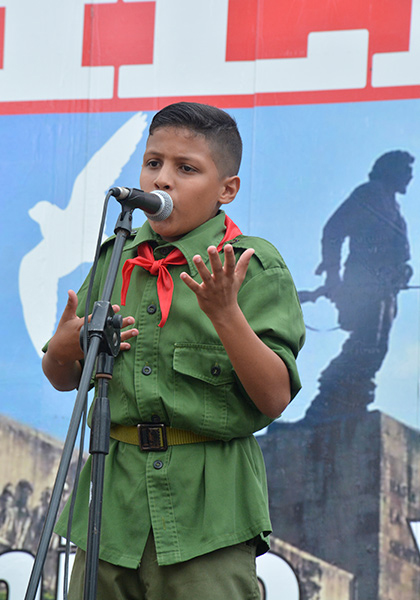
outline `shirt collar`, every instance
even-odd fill
[[[177,248],[182,252],[186,259],[188,264],[191,276],[197,275],[197,270],[192,260],[193,256],[199,254],[205,263],[209,263],[209,258],[207,252],[208,246],[213,245],[217,246],[224,236],[226,228],[224,223],[225,219],[225,212],[220,209],[216,216],[207,221],[175,242],[166,242],[158,234],[154,232],[147,220],[136,233],[135,237],[126,242],[124,250],[129,250],[135,248],[141,243],[146,241],[151,242],[161,248],[166,247]]]

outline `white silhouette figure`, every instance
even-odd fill
[[[93,261],[104,198],[100,190],[107,191],[116,180],[134,152],[146,127],[146,116],[142,113],[137,113],[122,126],[91,158],[75,180],[70,200],[65,210],[47,201],[41,201],[28,211],[31,218],[39,224],[43,238],[41,242],[24,256],[21,262],[19,272],[19,291],[23,310],[23,314],[28,333],[38,355],[42,356],[42,346],[53,334],[57,318],[58,285],[59,279],[73,272],[80,264]]]

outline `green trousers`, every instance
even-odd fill
[[[181,563],[160,567],[157,562],[153,536],[150,534],[139,569],[128,569],[99,560],[98,577],[97,600],[261,600],[260,591],[256,574],[255,560],[256,548],[253,542],[243,543],[218,550]],[[68,600],[83,600],[85,553],[78,548],[75,559],[69,587]]]

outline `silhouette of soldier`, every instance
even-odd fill
[[[29,550],[35,554],[38,546],[45,520],[51,498],[51,488],[47,487],[42,491],[39,504],[32,510],[31,517],[30,526],[27,532],[24,544],[24,548]]]
[[[27,506],[29,498],[33,491],[33,488],[30,482],[26,480],[20,480],[16,486],[15,499],[15,539],[12,547],[15,549],[22,549],[31,523],[31,515],[28,506]]]
[[[377,159],[369,175],[369,181],[357,187],[330,218],[324,227],[322,241],[322,261],[315,271],[317,275],[326,274],[325,284],[319,289],[336,305],[340,328],[351,333],[339,353],[319,376],[319,392],[307,410],[305,421],[317,422],[365,411],[368,404],[374,401],[375,375],[380,368],[387,352],[390,330],[397,313],[397,295],[400,290],[406,288],[413,271],[408,264],[410,257],[406,223],[401,214],[396,194],[405,194],[408,185],[412,178],[412,165],[414,158],[407,152],[398,150],[386,153]],[[342,244],[349,238],[349,253],[340,278]]]
[[[6,549],[9,549],[14,542],[15,536],[15,515],[16,511],[14,507],[15,500],[13,487],[11,483],[8,483],[4,488],[0,496],[0,552]]]

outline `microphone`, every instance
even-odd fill
[[[148,219],[156,221],[162,221],[169,217],[173,209],[173,204],[171,196],[167,192],[158,190],[148,193],[138,189],[121,187],[114,187],[109,191],[121,204],[124,200],[124,206],[133,209],[138,208],[144,211]]]

